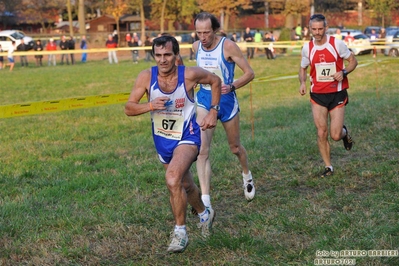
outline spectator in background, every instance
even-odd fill
[[[309,28],[305,26],[304,25],[303,32],[303,37],[302,37],[304,41],[308,41],[311,40]]]
[[[370,41],[372,45],[377,41],[378,37],[378,35],[374,29],[372,29],[370,37]],[[377,54],[377,50],[374,46],[373,51],[373,58],[375,58]]]
[[[253,36],[250,31],[250,28],[248,27],[247,26],[246,31],[244,34],[244,41],[248,43],[254,42],[254,40]],[[247,50],[247,59],[252,59],[254,55],[254,47],[248,47]]]
[[[125,37],[125,40],[128,45],[129,41],[130,43],[132,38],[130,33],[127,33]]]
[[[81,38],[80,49],[85,50],[87,50],[88,47],[87,46],[86,36],[84,34]],[[82,53],[81,60],[82,63],[85,63],[87,60],[87,53]]]
[[[145,50],[145,61],[150,62],[152,57],[152,43],[149,36],[147,34],[144,44],[145,47],[147,47],[149,48]]]
[[[269,32],[266,32],[263,39],[263,42],[265,42],[269,43],[267,48],[265,48],[265,52],[267,59],[272,59],[276,58],[274,56],[273,42],[272,44],[273,41],[271,37]]]
[[[227,34],[223,31],[225,30],[220,30],[220,36],[225,37],[227,37]]]
[[[293,41],[297,40],[297,36],[295,31],[295,27],[294,26],[291,30],[290,35],[290,40]]]
[[[262,36],[259,30],[260,29],[257,29],[255,34],[254,36],[254,40],[257,45],[259,45],[262,41]],[[258,47],[255,47],[255,54],[258,50]]]
[[[295,29],[295,33],[297,37],[296,38],[297,40],[301,40],[302,38],[302,28],[300,24],[297,24],[297,27]]]
[[[21,52],[28,51],[28,46],[24,43],[24,39],[21,39],[21,43],[17,46],[17,51],[23,51]],[[25,55],[21,55],[20,58],[21,65],[22,67],[27,66],[28,66],[27,56]]]
[[[7,66],[10,66],[10,71],[12,71],[14,67],[15,64],[13,54],[16,49],[16,45],[15,41],[12,41],[12,44],[10,48],[9,46],[7,57],[8,58],[8,62]]]
[[[351,34],[351,33],[349,30],[346,37],[345,35],[344,41],[348,46],[352,44],[352,43],[355,39]]]
[[[338,28],[336,31],[335,35],[334,36],[335,38],[339,40],[343,40],[343,37],[341,33],[341,30]]]
[[[238,42],[237,35],[235,32],[231,35],[233,36],[230,38],[233,42]]]
[[[119,47],[119,39],[117,30],[114,30],[113,35],[112,33],[112,37],[115,44],[116,42],[116,47]]]
[[[111,50],[108,51],[108,59],[110,64],[114,63],[118,63],[118,61],[116,53],[115,48],[117,48],[117,44],[114,39],[112,35],[111,34],[108,36],[108,40],[106,42],[106,47]]]
[[[0,56],[0,70],[3,69],[4,65],[4,57],[2,56]],[[0,43],[0,53],[4,52]]]
[[[381,45],[385,45],[386,32],[385,28],[381,28],[380,35],[379,33],[379,37],[381,44]],[[381,49],[381,53],[384,54],[385,50],[384,52],[385,49]]]
[[[60,46],[61,50],[65,50],[64,51],[68,50],[69,46],[69,45],[68,41],[67,41],[65,36],[62,36],[59,46]],[[66,62],[69,66],[69,59],[68,54],[64,54],[64,52],[61,56],[61,64],[62,66],[64,62],[64,58],[66,58]]]
[[[189,43],[189,44],[193,44],[197,39],[198,41],[197,36],[195,32],[192,32],[190,36]],[[190,55],[189,60],[190,62],[194,60],[195,62],[196,58],[195,60],[195,55],[193,50],[191,46],[190,51]]]
[[[130,43],[129,42],[129,47],[131,47],[135,48],[139,47],[139,38],[136,32],[134,32]],[[132,55],[133,63],[138,64],[139,53],[137,49],[134,49],[130,52],[132,52]]]
[[[43,51],[43,47],[40,39],[38,40],[37,40],[35,45],[34,48],[35,51]],[[34,56],[36,61],[36,66],[42,66],[42,61],[43,55],[39,54]]]
[[[68,49],[71,50],[75,50],[75,41],[73,37],[74,36],[70,36],[68,42]],[[71,53],[70,56],[71,60],[71,64],[73,65],[75,64],[74,53]]]
[[[50,38],[50,39],[46,46],[46,50],[49,51],[55,51],[57,50],[57,46],[53,38]],[[56,67],[56,58],[55,54],[49,54],[48,57],[48,65],[49,67],[52,63],[54,67],[55,65]]]

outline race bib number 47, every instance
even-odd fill
[[[316,70],[316,80],[319,82],[329,82],[334,81],[334,78],[332,77],[336,72],[336,67],[335,62],[331,62],[333,63],[319,63],[315,64]]]

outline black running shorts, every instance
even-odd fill
[[[345,90],[338,92],[333,93],[321,94],[310,93],[311,101],[313,104],[317,104],[325,107],[330,111],[337,107],[342,107],[348,104],[349,102],[348,94],[346,88]]]

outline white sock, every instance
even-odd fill
[[[248,181],[252,180],[252,175],[250,170],[248,173],[249,174],[244,174],[244,171],[242,174],[244,181]]]
[[[201,213],[198,214],[201,223],[207,221],[209,218],[209,213],[207,209],[205,207],[205,210]]]
[[[331,169],[332,172],[333,170],[333,166],[326,166],[327,169],[327,167]]]
[[[202,195],[201,198],[205,207],[211,207],[210,196],[211,195]]]
[[[186,226],[184,225],[175,225],[174,231],[177,232],[184,232],[182,233],[186,234]]]

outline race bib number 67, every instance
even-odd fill
[[[154,112],[153,115],[154,130],[154,134],[168,139],[177,140],[181,140],[183,128],[184,120],[183,114],[180,112]]]

